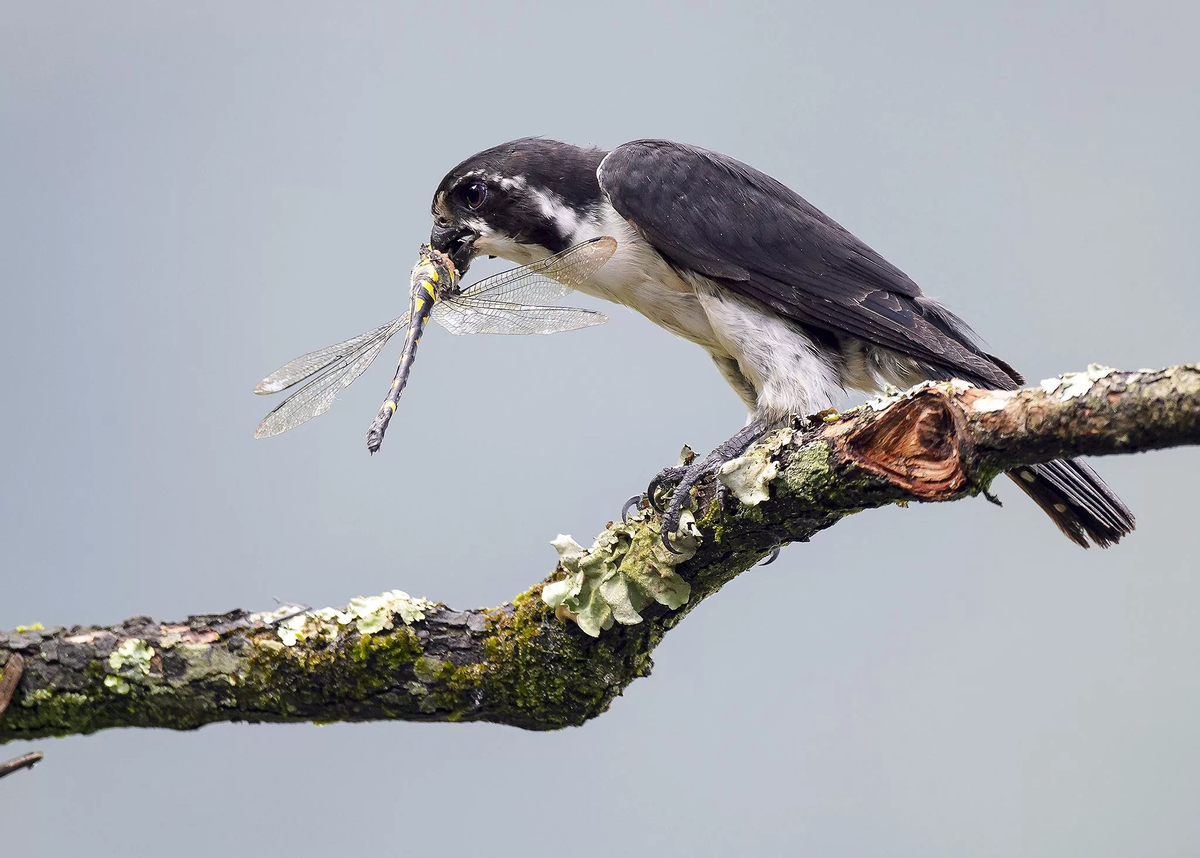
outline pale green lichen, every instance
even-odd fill
[[[754,445],[744,455],[723,464],[717,471],[718,478],[744,505],[756,506],[770,498],[769,485],[779,475],[777,453],[792,442],[794,432],[790,429],[783,429]]]
[[[1089,364],[1085,372],[1066,373],[1055,378],[1046,379],[1041,382],[1041,387],[1047,395],[1055,396],[1063,403],[1087,394],[1095,383],[1117,371],[1113,368],[1096,364]]]
[[[819,507],[830,492],[831,487],[835,485],[833,470],[830,463],[830,449],[825,443],[812,443],[800,447],[789,457],[782,484],[788,494],[800,498],[812,507]]]
[[[285,646],[294,646],[298,641],[314,639],[328,640],[337,636],[342,628],[353,625],[360,634],[368,635],[394,628],[394,617],[399,617],[406,626],[425,619],[425,611],[433,608],[435,603],[419,598],[413,598],[403,591],[393,590],[379,595],[352,599],[344,610],[325,608],[305,611],[283,620],[278,626],[277,633]]]
[[[678,533],[672,537],[672,544],[681,554],[671,554],[660,544],[660,530],[640,512],[633,514],[628,522],[613,524],[597,537],[591,549],[585,549],[569,536],[561,535],[552,542],[567,577],[544,586],[541,597],[544,603],[555,609],[557,616],[574,621],[586,634],[595,637],[615,624],[632,625],[642,622],[641,611],[654,602],[675,610],[685,604],[690,596],[690,585],[672,569],[694,555],[700,543],[700,533],[692,513],[684,510]]]
[[[123,671],[144,676],[149,674],[151,660],[155,653],[154,649],[141,639],[131,638],[122,642],[108,657],[109,668],[115,672]]]
[[[974,411],[981,413],[997,412],[1004,409],[1018,395],[1018,391],[990,391],[987,396],[975,400],[971,405]]]
[[[884,384],[882,396],[870,398],[862,406],[876,412],[881,411],[898,402],[909,399],[926,390],[937,389],[949,395],[960,395],[974,386],[964,380],[955,378],[948,381],[923,381],[907,389],[901,390],[890,385]],[[843,412],[843,416],[853,412]]]
[[[186,665],[182,676],[171,680],[170,684],[177,687],[205,678],[223,679],[231,685],[236,685],[238,681],[238,674],[242,661],[237,655],[222,647],[215,647],[204,644],[182,642],[175,647],[176,653],[183,657]]]
[[[125,639],[109,656],[107,664],[112,673],[104,677],[104,686],[119,694],[127,694],[131,688],[131,680],[140,681],[149,675],[155,650],[143,640],[135,638]]]
[[[116,675],[107,675],[104,680],[104,685],[118,694],[126,694],[130,691],[131,687],[125,679]]]

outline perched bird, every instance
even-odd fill
[[[447,174],[433,195],[431,243],[465,272],[474,256],[484,254],[526,264],[600,235],[617,239],[617,250],[605,265],[577,288],[584,293],[631,307],[670,332],[702,346],[751,413],[745,428],[688,467],[665,469],[650,485],[676,484],[661,529],[667,548],[690,488],[707,473],[740,454],[768,430],[832,406],[848,388],[877,392],[885,383],[905,388],[922,380],[960,378],[983,387],[1010,391],[1024,382],[1017,370],[982,349],[968,324],[927,296],[901,271],[781,182],[727,155],[667,140],[636,140],[606,151],[538,138],[527,138],[501,144],[467,158]],[[1092,469],[1076,458],[1016,469],[1008,474],[1079,546],[1114,544],[1134,527],[1133,515]]]

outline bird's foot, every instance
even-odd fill
[[[653,478],[645,492],[633,496],[626,501],[622,508],[621,520],[628,523],[628,514],[631,509],[642,506],[643,502],[648,502],[650,507],[661,513],[666,508],[659,495],[664,490],[669,491],[681,480],[688,470],[688,466],[681,465],[665,467]]]
[[[647,493],[653,505],[662,512],[661,539],[667,550],[673,553],[678,553],[671,544],[670,537],[677,531],[685,502],[690,498],[691,489],[706,476],[715,471],[723,464],[741,455],[765,433],[765,426],[756,419],[701,459],[694,460],[686,466],[664,469],[651,483]],[[666,485],[668,481],[675,484],[665,511],[657,507],[654,498],[658,489]],[[718,501],[723,500],[725,486],[718,484]]]
[[[686,444],[682,449],[680,455],[680,464],[662,469],[651,481],[646,491],[630,497],[622,506],[621,517],[623,522],[628,523],[628,516],[631,509],[647,504],[654,510],[660,513],[664,512],[665,506],[658,497],[659,493],[664,490],[671,490],[678,481],[686,474],[688,467],[695,459],[697,455]]]

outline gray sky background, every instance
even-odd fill
[[[702,352],[617,307],[607,327],[547,338],[457,338],[432,330],[381,456],[367,457],[362,436],[387,385],[399,341],[327,416],[277,439],[253,441],[252,429],[275,400],[251,395],[256,381],[286,360],[397,315],[437,181],[465,155],[528,133],[609,147],[640,136],[666,136],[729,152],[790,184],[967,317],[994,349],[1034,380],[1094,362],[1139,369],[1200,359],[1195,237],[1200,231],[1200,86],[1195,38],[1200,18],[1193,3],[791,4],[16,3],[2,0],[0,19],[0,358],[8,369],[2,418],[0,625],[89,623],[271,606],[273,596],[324,606],[395,587],[461,607],[503,602],[551,570],[559,531],[587,542],[684,442],[706,449],[741,427],[743,411]],[[1103,461],[1099,468],[1139,516],[1138,533],[1111,552],[1077,550],[1007,484],[1003,511],[982,501],[864,513],[741,578],[693,614],[658,650],[655,671],[588,727],[543,736],[490,725],[213,726],[193,733],[125,731],[2,749],[46,752],[44,765],[0,782],[0,852],[22,856],[263,853],[570,855],[1195,855],[1200,848],[1200,621],[1195,449]],[[404,439],[433,436],[437,455],[402,469]],[[398,537],[404,546],[390,570],[376,558]]]

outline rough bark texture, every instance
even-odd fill
[[[571,621],[571,612],[550,610],[541,599],[542,586],[565,576],[563,567],[504,607],[459,612],[396,592],[354,602],[341,611],[250,613],[241,610],[167,625],[141,616],[108,628],[26,628],[0,634],[0,666],[23,654],[25,670],[0,726],[0,742],[135,726],[189,729],[217,721],[482,720],[541,730],[581,724],[603,712],[631,681],[650,672],[652,649],[690,609],[766,556],[780,542],[804,541],[853,512],[909,500],[952,500],[979,493],[1004,469],[1070,455],[1105,455],[1200,443],[1200,365],[1131,373],[1094,369],[1021,391],[1003,394],[952,383],[921,386],[886,402],[827,417],[814,429],[783,430],[755,448],[724,479],[733,491],[720,509],[711,483],[701,486],[695,504],[699,543],[693,556],[673,569],[691,589],[687,602],[677,611],[651,601],[634,624],[627,617],[592,638]],[[619,561],[625,571],[669,575],[667,561],[646,546],[657,546],[658,516],[644,511],[627,524],[610,525],[603,538],[628,546]]]

